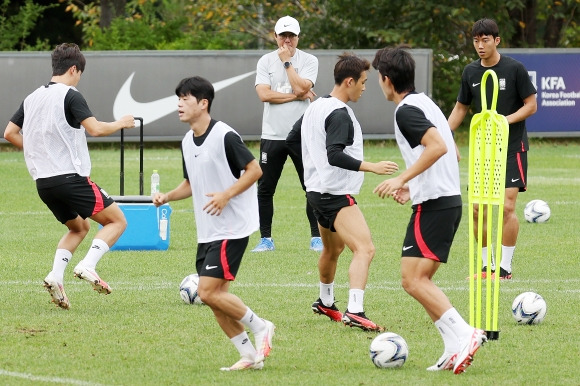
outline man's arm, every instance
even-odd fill
[[[135,123],[133,115],[126,115],[116,121],[112,122],[104,122],[98,121],[95,117],[91,117],[84,119],[81,123],[82,125],[91,136],[96,137],[107,136],[116,132],[124,128],[131,128],[135,127]]]
[[[447,147],[443,139],[435,127],[431,127],[426,131],[421,140],[421,145],[425,148],[423,152],[416,162],[398,176],[384,181],[377,186],[372,192],[378,194],[382,199],[386,196],[394,195],[400,189],[404,188],[406,183],[429,168],[432,165],[442,156],[447,153]]]
[[[465,105],[457,101],[448,119],[448,123],[452,131],[455,131],[460,125],[464,119],[468,111],[469,107],[468,105]]]
[[[230,199],[244,192],[260,178],[262,174],[262,170],[258,162],[254,159],[248,163],[244,169],[244,173],[242,173],[239,179],[227,189],[221,192],[211,192],[206,194],[210,199],[203,208],[204,211],[211,215],[220,215]]]
[[[537,111],[537,105],[536,94],[532,94],[523,100],[524,105],[519,109],[515,112],[505,117],[510,124],[522,121],[526,119],[532,115]]]
[[[266,102],[274,104],[281,104],[294,101],[299,100],[298,96],[292,93],[283,93],[272,90],[271,89],[270,85],[264,84],[258,84],[255,88],[259,98],[262,102]]]
[[[158,207],[162,205],[171,201],[175,201],[184,199],[190,197],[192,193],[190,183],[188,179],[184,179],[182,183],[168,193],[156,193],[153,199],[153,204]]]
[[[21,149],[23,148],[23,137],[21,133],[20,132],[21,128],[17,125],[10,121],[9,122],[4,133],[4,138],[18,148]]]
[[[448,123],[452,131],[452,132],[456,130],[462,122],[468,112],[469,106],[463,104],[457,101],[448,119]],[[461,155],[458,147],[455,142],[455,147],[457,159],[459,162],[461,159]]]

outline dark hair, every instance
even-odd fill
[[[205,98],[208,102],[208,114],[211,109],[211,105],[215,94],[213,85],[207,80],[199,76],[195,76],[193,77],[185,78],[180,81],[175,90],[175,94],[179,97],[190,95],[194,97],[199,101]]]
[[[499,29],[497,23],[492,19],[484,18],[475,22],[472,28],[472,37],[478,37],[490,35],[495,39],[499,36]]]
[[[360,78],[362,73],[369,70],[370,64],[368,60],[359,57],[351,53],[344,53],[338,57],[339,59],[334,68],[334,76],[335,84],[339,85],[347,78],[352,77],[357,83]]]
[[[382,77],[388,77],[394,88],[397,93],[410,92],[415,91],[415,86],[414,82],[415,74],[415,62],[412,56],[407,50],[410,47],[406,45],[400,45],[393,48],[388,47],[378,50],[372,63],[373,67],[378,70]]]
[[[53,76],[59,76],[65,74],[68,69],[74,65],[79,71],[84,72],[86,63],[86,60],[84,56],[77,45],[73,43],[64,43],[57,46],[51,54]]]

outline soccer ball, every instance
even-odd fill
[[[377,336],[370,344],[369,353],[371,359],[375,366],[379,368],[397,368],[402,366],[405,362],[408,356],[408,347],[406,341],[400,336],[391,332],[385,332]]]
[[[198,305],[203,304],[197,292],[199,280],[199,275],[197,273],[186,276],[181,282],[179,287],[180,295],[183,301],[188,304],[196,304]]]
[[[546,222],[550,218],[551,212],[550,208],[546,202],[542,200],[536,199],[527,203],[524,210],[524,215],[527,222],[534,223],[541,223]]]
[[[543,297],[536,293],[532,292],[524,292],[515,298],[512,305],[512,314],[517,323],[530,325],[542,322],[545,317],[547,310],[547,306]]]

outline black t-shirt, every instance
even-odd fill
[[[66,94],[64,102],[64,111],[67,122],[71,127],[78,129],[81,127],[81,122],[87,118],[94,116],[94,115],[89,108],[87,103],[81,93],[76,90],[71,88]],[[23,127],[24,115],[24,102],[22,102],[19,108],[10,120],[12,122],[21,128]],[[51,82],[43,87],[50,87],[55,82]]]
[[[506,116],[512,114],[523,106],[523,100],[536,92],[535,88],[529,77],[528,73],[523,64],[510,57],[501,55],[500,60],[494,67],[482,67],[480,58],[466,66],[463,72],[457,101],[468,106],[472,104],[476,114],[482,111],[481,91],[480,87],[483,75],[487,69],[491,69],[496,73],[499,83],[499,89],[496,110],[499,114]],[[512,154],[516,152],[527,151],[529,147],[525,120],[511,124],[509,128],[508,153]],[[489,75],[486,81],[486,95],[487,109],[491,109],[493,97],[493,79]]]
[[[244,170],[248,163],[255,159],[255,158],[251,152],[243,142],[240,136],[235,131],[229,131],[224,137],[224,143],[226,156],[228,164],[233,176],[238,179],[241,175],[241,171]],[[201,136],[192,138],[196,146],[201,146],[211,131],[213,127],[218,121],[211,119],[209,126],[205,133]],[[183,177],[189,180],[187,171],[183,157],[183,149],[182,149]]]
[[[435,126],[431,121],[427,119],[423,111],[416,106],[404,104],[400,106],[397,110],[395,117],[398,126],[402,134],[412,148],[414,148],[420,145],[422,138],[428,129]]]

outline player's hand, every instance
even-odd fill
[[[121,127],[126,128],[134,128],[135,126],[135,120],[133,115],[125,115],[119,119],[119,121],[121,125]]]
[[[373,172],[376,174],[381,175],[390,175],[397,171],[398,171],[398,166],[395,162],[389,161],[381,161],[375,164]]]
[[[278,55],[282,63],[290,61],[290,60],[292,56],[290,50],[287,45],[284,45],[278,49]]]
[[[410,193],[409,188],[407,183],[403,187],[395,191],[392,195],[394,200],[400,204],[402,205],[409,201],[410,199]]]
[[[405,184],[403,180],[399,177],[395,177],[391,179],[385,180],[375,187],[372,193],[376,193],[380,198],[384,198],[394,194],[398,190],[402,188]]]
[[[168,198],[167,194],[158,192],[156,193],[155,193],[152,200],[154,205],[157,207],[158,207],[168,202]]]
[[[215,215],[219,216],[229,201],[228,195],[223,192],[219,192],[215,193],[209,193],[205,195],[211,198],[203,208],[203,211],[211,215]]]
[[[312,103],[317,95],[311,88],[308,92],[301,96],[297,96],[297,99],[302,101],[308,99],[309,99]]]

